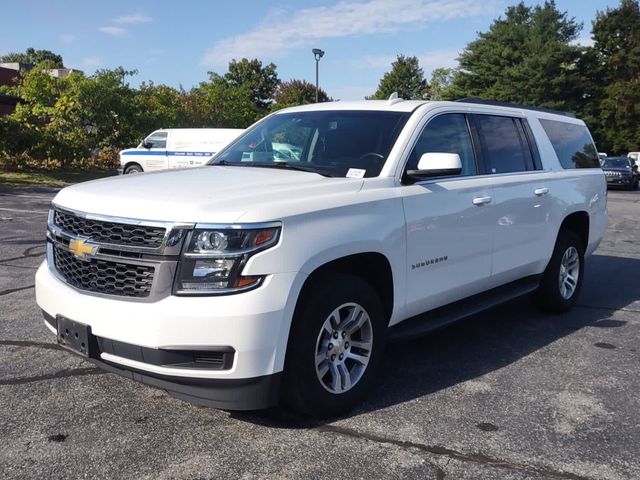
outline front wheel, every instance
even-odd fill
[[[546,311],[557,313],[562,313],[571,309],[576,302],[580,291],[584,275],[584,247],[579,237],[575,232],[568,230],[562,230],[558,237],[552,257],[544,273],[538,289],[533,295],[534,303]]]
[[[385,343],[386,323],[381,303],[375,290],[361,278],[346,274],[327,275],[315,282],[307,291],[297,307],[290,334],[285,368],[283,400],[285,404],[302,413],[318,417],[330,417],[344,413],[360,402],[375,379]]]
[[[124,172],[125,175],[130,174],[135,174],[142,173],[143,171],[142,167],[136,164],[127,167]]]

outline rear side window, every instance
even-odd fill
[[[511,117],[490,115],[474,115],[475,122],[481,146],[482,154],[490,174],[526,171],[533,168],[531,153],[519,120]]]
[[[543,119],[539,120],[548,137],[563,168],[567,169],[582,168],[600,168],[600,164],[596,148],[590,136],[586,126],[551,120]]]

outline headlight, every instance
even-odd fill
[[[242,271],[247,261],[253,254],[276,245],[279,239],[281,228],[279,224],[271,224],[262,226],[237,228],[232,227],[198,228],[189,233],[185,249],[179,264],[173,292],[179,295],[203,295],[234,293],[251,289],[260,285],[264,276],[241,276]]]

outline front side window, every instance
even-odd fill
[[[600,168],[600,163],[597,150],[586,126],[565,122],[543,119],[539,120],[548,137],[563,168],[567,169],[582,168]]]
[[[477,175],[477,169],[472,142],[465,115],[461,114],[443,114],[434,118],[426,125],[410,155],[406,170],[416,169],[421,156],[426,153],[455,153],[460,156],[462,167],[461,176]]]
[[[518,119],[506,116],[486,115],[475,115],[475,120],[484,160],[491,174],[527,171],[527,165],[531,162],[529,147],[525,146],[520,124]],[[524,154],[528,151],[528,156]]]
[[[343,110],[276,114],[267,118],[246,132],[217,155],[209,164],[257,167],[288,168],[309,171],[332,177],[356,176],[363,177],[373,177],[379,174],[398,136],[410,114],[404,112],[358,111]]]
[[[167,132],[157,132],[149,136],[145,141],[148,148],[166,148],[167,138]]]

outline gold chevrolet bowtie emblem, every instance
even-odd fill
[[[73,252],[76,257],[81,258],[85,257],[87,255],[92,255],[96,253],[98,247],[90,245],[87,245],[84,240],[71,240],[69,244],[69,250]]]

